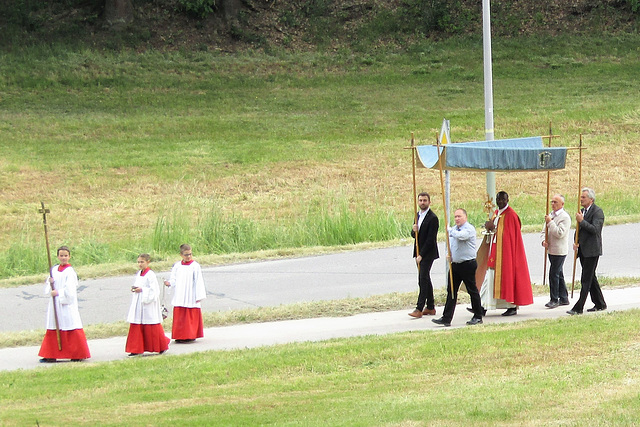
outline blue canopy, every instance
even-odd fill
[[[453,143],[440,146],[440,154],[437,146],[416,146],[418,157],[423,166],[427,168],[438,167],[438,162],[443,160],[443,169],[450,170],[518,171],[537,170],[556,170],[565,168],[567,147],[545,147],[541,136],[533,137],[487,141],[480,141],[461,143]]]

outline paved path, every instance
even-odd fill
[[[434,324],[431,320],[434,316],[426,316],[420,319],[414,319],[407,315],[409,310],[387,312],[365,313],[348,317],[307,319],[216,327],[205,329],[204,338],[189,344],[176,344],[172,340],[168,352],[162,356],[149,355],[140,357],[166,357],[199,351],[241,349],[295,342],[313,341],[369,335],[380,335],[405,331],[436,330],[451,329]],[[484,319],[485,324],[513,322],[544,318],[567,317],[566,309],[571,307],[561,307],[554,309],[547,309],[543,306],[548,300],[547,296],[535,297],[533,305],[520,308],[517,316],[505,317],[500,315],[504,310],[490,311]],[[40,346],[0,349],[0,371],[58,366],[69,362],[61,362],[54,364],[39,364],[37,354]],[[125,350],[125,336],[88,341],[93,358],[80,363],[87,364],[107,361],[128,359]],[[638,308],[640,299],[640,286],[631,288],[603,290],[609,311]],[[451,328],[466,327],[465,322],[473,316],[465,310],[463,305],[458,305]],[[601,316],[604,312],[586,313],[581,316]],[[438,318],[442,311],[442,307],[437,307]],[[592,307],[589,301],[585,308]],[[470,326],[474,328],[483,326]]]
[[[261,307],[310,301],[343,299],[349,297],[364,297],[395,292],[417,292],[417,274],[411,253],[412,249],[409,243],[405,246],[380,249],[345,252],[336,254],[211,267],[204,269],[205,282],[208,289],[208,298],[203,301],[203,311],[215,311]],[[133,275],[80,281],[79,290],[79,307],[84,324],[109,323],[126,319],[131,295]],[[604,255],[599,259],[598,276],[640,277],[640,264],[637,260],[640,250],[640,224],[605,226],[603,233]],[[43,328],[48,298],[43,295],[43,284],[0,289],[0,310],[3,314],[0,331],[38,330]],[[542,283],[544,253],[537,234],[525,234],[524,238],[532,281]],[[431,272],[435,288],[445,286],[445,263],[443,257],[435,262]],[[565,262],[565,276],[570,282],[572,274],[572,259]],[[578,262],[575,278],[579,279],[580,267]],[[157,272],[159,277],[168,276],[168,272]]]

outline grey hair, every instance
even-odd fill
[[[596,197],[595,192],[594,190],[588,187],[584,187],[582,190],[582,192],[586,192],[588,197],[594,201],[595,201]]]

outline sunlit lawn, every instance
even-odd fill
[[[316,343],[293,344],[248,350],[211,352],[181,356],[165,356],[96,364],[62,364],[44,369],[0,374],[0,420],[3,425],[346,425],[635,425],[640,416],[639,371],[640,310],[560,319],[345,339]]]

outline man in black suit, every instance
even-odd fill
[[[413,255],[416,260],[419,272],[418,277],[419,293],[416,308],[413,312],[408,314],[415,318],[419,318],[425,315],[436,315],[434,302],[433,287],[430,275],[430,270],[435,259],[439,257],[437,242],[437,236],[439,225],[438,217],[430,208],[430,195],[424,191],[418,195],[418,205],[420,209],[416,216],[416,222],[413,226],[411,236],[417,239],[417,244],[414,246]]]
[[[579,299],[571,310],[566,312],[571,315],[582,314],[587,295],[591,294],[591,299],[594,303],[594,307],[586,310],[590,312],[605,310],[607,307],[601,289],[596,276],[596,270],[599,258],[602,253],[602,230],[605,218],[602,209],[595,204],[595,192],[590,188],[582,188],[580,202],[583,209],[576,214],[576,219],[579,225],[578,244],[574,244],[574,251],[577,249],[582,269],[581,280],[581,290]]]

